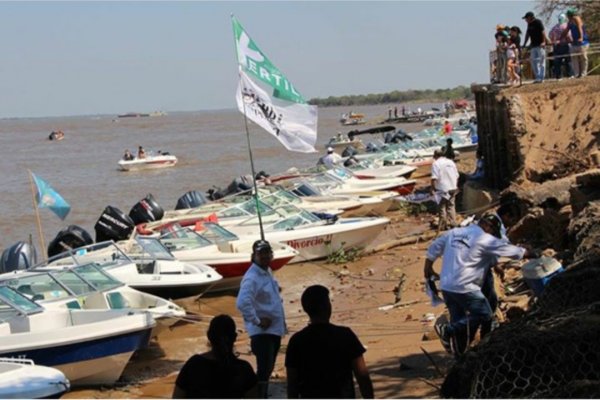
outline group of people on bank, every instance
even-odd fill
[[[558,17],[558,23],[552,27],[547,35],[543,22],[532,12],[527,12],[523,17],[527,24],[524,40],[521,45],[521,29],[517,26],[497,25],[495,36],[496,44],[495,59],[493,63],[493,83],[500,83],[519,84],[522,76],[521,61],[528,58],[530,63],[532,75],[535,83],[541,83],[546,77],[546,53],[549,52],[552,69],[552,77],[559,79],[569,77],[579,78],[587,75],[589,40],[583,20],[578,10],[570,7],[565,13],[561,13]]]
[[[245,329],[250,337],[251,349],[256,358],[256,373],[248,362],[236,358],[233,347],[237,336],[235,323],[230,316],[221,315],[212,319],[207,333],[212,349],[204,354],[192,356],[184,365],[177,378],[173,398],[267,398],[269,382],[281,344],[281,339],[287,332],[284,309],[279,286],[270,268],[274,256],[270,243],[260,239],[253,244],[252,264],[242,279],[236,305],[243,317]],[[314,285],[306,288],[301,297],[301,303],[310,320],[309,325],[292,335],[287,346],[285,358],[288,398],[355,398],[353,375],[358,384],[363,398],[374,398],[373,387],[363,356],[366,350],[351,328],[335,325],[330,322],[332,307],[327,287]]]

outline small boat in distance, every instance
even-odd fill
[[[136,157],[130,160],[121,159],[118,163],[119,169],[123,171],[135,171],[153,169],[172,167],[175,166],[178,161],[177,157],[168,153],[163,153],[159,152],[157,155],[149,154],[142,158]]]
[[[131,112],[123,114],[118,115],[118,118],[129,118],[148,117],[152,117],[163,116],[167,115],[167,113],[163,111],[153,111],[155,112],[147,113],[143,113]]]
[[[58,141],[63,140],[65,135],[63,131],[59,130],[57,131],[52,131],[49,136],[48,139],[51,141]]]
[[[361,125],[367,123],[364,119],[364,114],[362,114],[350,112],[350,113],[346,114],[342,114],[341,118],[340,119],[341,124],[346,126],[355,125]]]

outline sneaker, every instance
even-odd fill
[[[439,338],[441,343],[447,352],[451,354],[453,353],[452,339],[450,333],[448,330],[448,324],[439,324],[439,323],[434,325],[434,329]]]

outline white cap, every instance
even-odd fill
[[[332,152],[335,150],[331,147],[328,147],[327,150],[327,152]]]

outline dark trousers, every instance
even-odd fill
[[[276,359],[281,343],[281,337],[276,335],[268,334],[259,334],[251,337],[251,349],[256,358],[257,368],[257,375],[259,383],[259,398],[266,398],[268,391],[268,383],[270,376],[273,371]]]
[[[453,336],[456,342],[456,355],[462,354],[467,349],[468,345],[473,339],[477,330],[482,324],[489,323],[492,319],[493,315],[492,310],[488,301],[481,291],[461,293],[442,291],[443,297],[450,315],[449,333]]]
[[[495,290],[494,279],[494,275],[491,267],[487,272],[484,279],[481,290],[483,294],[488,301],[493,315],[495,314],[498,304],[498,298],[497,294]],[[482,337],[486,335],[491,331],[492,327],[492,323],[493,317],[488,321],[483,321],[481,327],[481,335]]]
[[[553,72],[556,79],[573,76],[573,73],[571,65],[570,49],[568,44],[557,44],[559,45],[554,45],[553,50],[554,57],[553,64]]]

